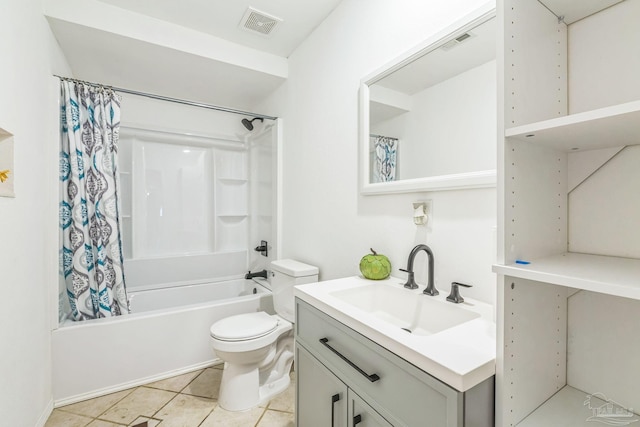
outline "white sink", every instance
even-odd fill
[[[379,319],[414,335],[427,336],[443,331],[480,317],[479,313],[464,309],[456,304],[436,299],[417,290],[405,289],[402,285],[392,286],[381,285],[375,282],[370,284],[354,288],[334,291],[328,294],[357,308]]]
[[[447,289],[440,289],[440,294],[436,296],[423,295],[424,285],[412,291],[403,287],[404,280],[392,277],[378,281],[366,280],[361,275],[332,280],[300,285],[294,287],[294,295],[322,311],[331,317],[380,345],[459,391],[465,391],[495,374],[495,357],[496,351],[494,310],[491,305],[465,297],[465,301],[459,305],[446,301]]]

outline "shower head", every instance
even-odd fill
[[[242,123],[247,130],[251,131],[255,128],[254,127],[252,123],[253,121],[258,120],[261,122],[265,121],[264,120],[263,118],[257,117],[251,120],[245,119],[247,118],[242,119]]]

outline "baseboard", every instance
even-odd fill
[[[49,400],[49,401],[46,406],[41,415],[38,419],[34,427],[44,427],[53,410],[54,406],[54,404],[53,400]]]
[[[68,397],[63,399],[57,400],[51,405],[56,408],[63,406],[98,397],[147,384],[153,382],[184,374],[216,365],[222,362],[220,358],[215,358],[208,361],[182,368],[173,370],[123,383],[105,388],[96,390],[90,392]],[[38,427],[42,426],[39,423]]]

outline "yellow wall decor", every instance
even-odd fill
[[[14,159],[13,148],[14,142],[12,134],[0,128],[0,196],[9,197],[15,197],[14,188]]]

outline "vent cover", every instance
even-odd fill
[[[264,36],[271,36],[275,30],[282,21],[282,19],[260,11],[251,7],[249,7],[240,22],[239,27],[247,31]]]
[[[455,47],[459,44],[475,36],[471,33],[465,33],[457,37],[442,45],[441,48],[446,51],[447,51]]]

